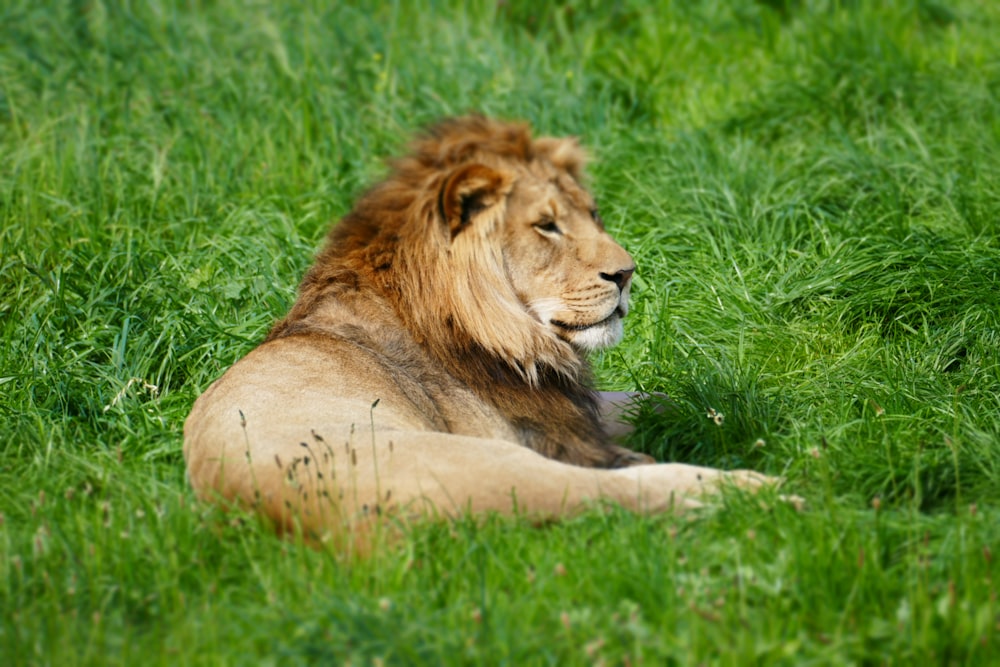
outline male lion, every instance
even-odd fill
[[[525,512],[537,517],[559,517],[595,501],[609,500],[636,511],[658,511],[697,504],[694,498],[728,480],[752,489],[769,479],[744,471],[730,473],[680,464],[637,465],[652,460],[610,442],[601,412],[615,412],[591,388],[586,353],[620,341],[635,263],[605,231],[592,197],[581,184],[584,155],[574,139],[532,138],[527,127],[474,116],[444,121],[417,140],[408,156],[392,162],[389,177],[369,191],[331,232],[326,245],[302,282],[297,302],[261,345],[233,366],[197,400],[185,425],[184,452],[191,482],[201,498],[218,497],[255,507],[285,528],[297,521],[308,533],[337,532],[385,511],[412,513]]]

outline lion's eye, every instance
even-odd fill
[[[603,226],[603,221],[597,208],[595,208],[590,211],[593,220],[599,225]]]
[[[551,234],[561,234],[561,230],[555,221],[550,219],[544,219],[534,225],[534,228],[542,233]]]

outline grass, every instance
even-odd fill
[[[660,2],[351,3],[31,3],[15,0],[0,10],[0,655],[11,664],[396,664],[986,664],[999,661],[1000,493],[1000,137],[1000,10],[976,0]],[[414,130],[433,119],[470,110],[530,120],[543,133],[580,135],[599,159],[591,170],[605,220],[641,266],[624,345],[595,359],[602,388],[665,391],[673,400],[665,411],[639,410],[634,444],[662,458],[780,473],[810,507],[801,514],[733,495],[697,518],[637,518],[612,509],[543,528],[515,520],[421,524],[361,562],[278,538],[251,518],[225,515],[195,502],[182,474],[181,424],[198,392],[257,343],[285,309],[325,230]]]

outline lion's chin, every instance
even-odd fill
[[[624,330],[622,317],[618,310],[609,317],[593,325],[584,327],[566,327],[553,320],[552,325],[559,330],[559,336],[581,351],[592,351],[611,347],[619,343],[623,339]]]

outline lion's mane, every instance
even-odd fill
[[[543,160],[580,182],[587,156],[575,139],[533,138],[527,124],[502,122],[480,116],[449,119],[432,127],[412,143],[408,155],[389,161],[388,177],[362,195],[350,212],[331,229],[325,245],[300,285],[298,299],[286,317],[274,326],[267,340],[300,333],[331,333],[351,340],[349,324],[318,332],[308,316],[327,300],[351,300],[380,320],[390,311],[396,321],[450,373],[475,391],[480,399],[496,407],[521,432],[524,443],[547,456],[587,466],[619,465],[608,458],[608,439],[601,421],[588,360],[568,343],[547,333],[522,305],[506,277],[501,243],[494,232],[506,213],[503,200],[511,185],[503,180],[479,184],[489,199],[474,199],[473,207],[492,207],[492,216],[463,231],[477,235],[478,243],[449,244],[456,230],[447,228],[448,205],[460,206],[465,193],[450,193],[448,176],[465,167],[474,173],[462,173],[463,182],[475,181],[479,165],[493,166],[481,178],[496,179],[505,166]]]

